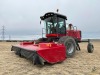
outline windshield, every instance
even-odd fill
[[[61,18],[58,18],[58,33],[61,34],[66,34],[66,28],[65,19]]]
[[[54,33],[59,34],[65,34],[66,33],[65,20],[65,19],[59,17],[53,16],[51,17],[49,17],[45,19],[46,30],[46,34],[56,34]]]

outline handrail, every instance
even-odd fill
[[[47,30],[44,28],[42,28],[42,37],[43,39],[43,34],[47,34],[43,32],[43,30]]]

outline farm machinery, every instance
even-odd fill
[[[44,33],[44,29],[45,31],[45,37],[40,38],[37,40],[30,42],[22,42],[18,45],[13,45],[11,49],[11,51],[14,51],[16,55],[20,55],[18,56],[22,57],[32,60],[33,63],[35,64],[39,64],[44,65],[45,62],[53,64],[55,63],[64,61],[67,57],[72,57],[76,54],[75,53],[77,49],[79,52],[80,48],[79,43],[84,42],[88,42],[87,49],[88,52],[91,53],[92,53],[94,49],[93,44],[89,41],[91,40],[83,41],[82,40],[81,31],[76,28],[78,27],[71,25],[73,24],[68,24],[68,27],[66,27],[67,23],[66,24],[67,17],[64,15],[57,13],[51,12],[47,12],[49,13],[46,13],[42,16],[40,18],[45,24],[45,28],[42,29],[42,36]]]

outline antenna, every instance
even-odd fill
[[[2,26],[2,40],[6,39],[5,38],[5,26]]]
[[[57,14],[59,11],[59,9],[57,9]]]
[[[60,7],[60,2],[61,4],[60,0],[58,0],[56,4],[56,11],[58,14]]]

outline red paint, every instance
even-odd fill
[[[28,45],[24,44],[17,45],[17,47],[23,48],[27,50],[33,51],[37,51],[38,55],[43,58],[43,59],[49,63],[55,63],[64,61],[66,58],[66,50],[64,45],[62,44],[48,43],[41,43],[37,45],[35,45],[31,43],[32,44],[26,44]]]
[[[21,42],[20,45],[30,45],[34,43],[35,42]]]
[[[46,36],[47,38],[52,37],[61,37],[66,36],[70,36],[78,40],[79,41],[81,41],[81,37],[82,39],[81,35],[81,31],[79,30],[67,30],[66,32],[68,33],[64,34],[46,34]]]
[[[81,41],[81,31],[79,30],[67,30],[67,36],[70,36],[78,40],[79,41]]]
[[[66,34],[46,34],[47,39],[49,37],[57,37],[66,36]]]
[[[37,51],[38,54],[49,63],[55,63],[64,61],[66,58],[66,52],[65,47],[66,46],[57,44],[49,43],[50,44],[52,45],[48,45],[48,48],[40,50]],[[45,47],[44,46],[44,48],[45,48]]]

